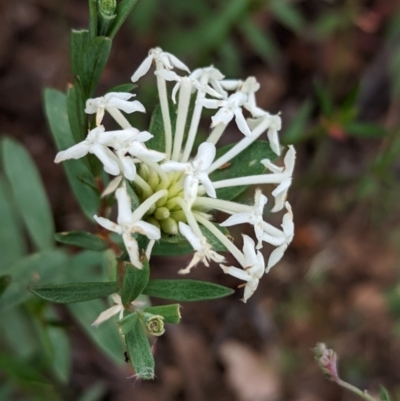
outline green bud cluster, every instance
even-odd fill
[[[187,222],[186,217],[177,199],[184,199],[183,183],[185,175],[179,172],[174,172],[166,173],[168,180],[162,180],[158,174],[147,165],[142,164],[139,173],[141,177],[150,187],[152,191],[145,191],[138,188],[139,197],[141,202],[145,200],[154,193],[162,189],[166,189],[169,193],[157,201],[155,205],[149,209],[145,217],[146,221],[158,227],[163,233],[170,235],[176,235],[179,231],[179,222]]]
[[[115,13],[116,7],[116,0],[98,0],[98,8],[103,17],[113,17]]]

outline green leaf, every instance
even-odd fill
[[[292,5],[288,1],[278,0],[273,0],[268,3],[268,8],[278,21],[288,28],[296,32],[300,33],[305,27],[305,23],[304,19],[299,11]]]
[[[151,117],[149,132],[154,136],[150,140],[146,142],[146,146],[151,149],[156,150],[161,152],[165,152],[165,134],[163,121],[161,109],[159,103],[155,108]],[[171,122],[172,132],[175,133],[176,119],[176,107],[169,100],[169,107]]]
[[[268,63],[273,62],[277,55],[278,51],[276,44],[270,37],[267,33],[262,31],[259,26],[249,19],[248,19],[238,26],[242,31],[250,45],[258,56],[265,62]]]
[[[123,355],[124,349],[121,337],[118,331],[115,319],[111,319],[97,327],[91,325],[97,318],[107,307],[103,301],[97,299],[83,303],[68,304],[68,308],[87,334],[102,351],[117,364],[123,364],[124,360]]]
[[[89,35],[92,39],[96,37],[97,35],[97,0],[89,0]]]
[[[98,37],[90,42],[87,51],[86,68],[85,73],[85,77],[88,86],[90,82],[89,91],[89,97],[92,97],[95,91],[101,75],[106,64],[111,50],[112,41],[108,38],[104,37]]]
[[[0,298],[6,290],[9,285],[10,284],[12,279],[10,275],[2,275],[4,276],[0,276]]]
[[[316,95],[318,99],[321,112],[325,117],[330,117],[333,113],[334,106],[333,103],[332,98],[329,92],[328,88],[325,87],[323,83],[320,79],[315,79],[314,84]]]
[[[22,235],[20,231],[19,223],[11,195],[11,191],[8,184],[4,178],[0,174],[0,222],[1,220],[0,229],[0,272],[9,267],[13,263],[23,256],[25,252],[25,246]]]
[[[64,383],[68,383],[71,371],[71,346],[68,337],[65,332],[62,328],[47,327],[49,338],[52,344],[53,351],[52,370],[57,375],[58,379]]]
[[[123,319],[122,319],[118,322],[118,326],[122,335],[125,335],[134,329],[137,323],[138,316],[136,312],[127,314]]]
[[[360,137],[371,138],[382,138],[388,135],[387,130],[382,126],[370,123],[356,122],[345,124],[344,129],[347,135]]]
[[[150,313],[154,315],[159,315],[163,317],[165,323],[177,324],[179,323],[181,318],[180,309],[180,305],[178,304],[169,304],[171,305],[167,305],[150,307],[143,309],[143,313],[144,312]]]
[[[67,94],[67,103],[68,119],[73,138],[76,143],[82,141],[86,137],[87,133],[87,117],[84,111],[85,109],[85,96],[79,82],[76,78],[74,85],[69,88]]]
[[[118,3],[118,4],[115,12],[117,16],[114,21],[111,29],[109,33],[110,38],[114,38],[116,34],[126,19],[132,11],[136,4],[138,0],[123,0]]]
[[[71,62],[72,72],[74,76],[78,77],[83,89],[85,99],[92,97],[96,88],[102,72],[110,55],[112,41],[106,37],[98,37],[91,39],[88,31],[73,31],[71,33]]]
[[[37,286],[30,288],[30,291],[39,297],[46,300],[57,303],[71,303],[82,302],[104,297],[112,294],[118,291],[118,282],[89,282],[87,283],[72,283],[57,285],[51,285]]]
[[[213,283],[187,279],[175,280],[151,279],[145,289],[143,290],[143,294],[158,298],[167,299],[185,302],[191,302],[203,300],[208,300],[221,298],[233,294],[233,290],[229,288]]]
[[[272,151],[268,142],[264,141],[256,141],[230,161],[228,166],[219,169],[210,174],[210,178],[213,182],[216,181],[253,175],[261,174],[265,171],[265,167],[259,162],[264,159],[269,159],[273,162],[278,156]],[[217,189],[217,198],[219,199],[232,200],[246,190],[247,186],[236,186],[233,187]],[[217,159],[231,149],[236,144],[231,144],[217,150],[216,159]]]
[[[292,144],[304,140],[307,136],[307,124],[309,123],[311,115],[313,108],[313,103],[307,99],[300,107],[289,126],[285,128],[284,132],[283,143],[286,144]]]
[[[44,93],[44,98],[46,114],[52,134],[58,150],[64,150],[74,145],[75,141],[70,130],[67,113],[66,96],[62,93],[53,89],[46,89]],[[94,183],[94,177],[83,159],[66,161],[62,163],[66,173],[73,192],[83,211],[90,220],[93,220],[93,215],[97,214],[100,204],[100,200],[98,195],[89,187],[80,181],[77,177],[88,176]]]
[[[129,83],[124,83],[126,84],[121,84],[113,87],[106,92],[106,93],[117,92],[130,92],[137,88],[138,86],[137,84]]]
[[[131,331],[125,335],[126,348],[136,376],[140,379],[144,379],[148,380],[154,378],[154,360],[149,342],[138,317],[136,313],[131,315],[133,322],[131,322]]]
[[[15,356],[3,354],[0,354],[0,370],[12,379],[13,379],[22,384],[31,383],[50,384],[50,382],[43,376],[39,372],[37,368]]]
[[[4,273],[12,275],[12,281],[6,291],[0,299],[0,311],[12,307],[24,301],[31,295],[27,287],[37,285],[47,284],[51,282],[62,280],[67,270],[67,265],[68,257],[62,250],[47,250],[29,256],[22,259],[13,264]]]
[[[138,297],[147,284],[149,280],[150,274],[149,263],[147,259],[143,261],[143,268],[139,269],[130,264],[125,265],[125,270],[121,292],[122,303],[126,304],[132,301]]]
[[[380,385],[380,393],[379,391],[380,396],[380,400],[383,401],[389,401],[391,400],[390,396],[388,392],[384,386]]]
[[[102,251],[107,250],[108,246],[107,242],[98,236],[84,231],[72,231],[68,232],[55,233],[55,237],[56,241],[64,244],[69,245],[75,246],[86,249],[96,251]]]
[[[101,382],[97,382],[97,383],[93,385],[86,390],[82,397],[79,398],[78,401],[99,401],[99,400],[104,398],[104,396],[107,391],[107,386]]]
[[[193,252],[193,248],[187,240],[182,234],[178,233],[178,234],[174,236],[170,236],[162,234],[161,240],[156,242],[154,246],[152,251],[152,255],[163,256],[178,256],[188,254]],[[228,250],[225,247],[208,229],[200,225],[200,229],[213,249],[218,252],[224,252]],[[229,231],[224,227],[214,224],[225,236],[229,235]]]
[[[24,147],[17,142],[9,138],[5,138],[2,145],[4,170],[11,186],[15,201],[26,225],[30,236],[38,249],[44,249],[53,247],[54,227],[50,204],[49,203],[38,171],[31,157]]]

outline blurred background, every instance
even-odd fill
[[[115,39],[112,52],[100,84],[98,96],[110,87],[126,82],[152,46],[160,46],[183,60],[191,69],[212,64],[230,78],[256,77],[262,86],[257,95],[259,106],[273,113],[281,112],[283,123],[281,139],[284,144],[295,143],[298,155],[295,176],[289,198],[294,210],[296,235],[283,260],[262,280],[256,293],[247,304],[240,303],[241,289],[228,299],[183,305],[181,324],[170,328],[154,344],[157,378],[150,382],[135,381],[125,357],[114,325],[106,323],[94,333],[89,324],[104,304],[93,303],[54,307],[30,296],[22,283],[14,307],[0,309],[0,400],[159,401],[235,400],[240,401],[329,401],[358,399],[327,381],[317,367],[310,350],[318,342],[325,342],[338,352],[341,377],[376,396],[382,383],[391,393],[394,400],[400,400],[400,216],[399,212],[400,98],[400,3],[394,0],[201,0],[141,0]],[[52,163],[56,152],[42,109],[42,90],[49,86],[65,91],[71,79],[69,68],[69,29],[84,29],[88,23],[88,9],[85,1],[21,0],[0,2],[0,132],[21,142],[35,160],[54,214],[56,230],[95,230],[83,215],[70,190],[62,167]],[[17,234],[21,240],[20,251],[5,255],[15,243],[0,245],[2,264],[16,264],[35,249],[21,228],[18,213],[11,219],[14,208],[1,172],[0,221],[3,238]],[[67,267],[77,277],[98,277],[107,267],[107,252],[94,255],[89,251],[78,253],[74,249]],[[216,267],[198,266],[190,276],[234,287],[240,284]],[[152,277],[173,277],[188,258],[168,259],[153,258]],[[155,88],[149,75],[135,92],[149,110],[156,102]],[[147,127],[149,115],[137,122],[143,130]],[[234,236],[240,236],[240,231],[231,230]]]

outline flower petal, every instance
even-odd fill
[[[82,142],[77,144],[63,151],[58,152],[55,159],[55,163],[59,163],[66,160],[71,159],[78,159],[87,155],[88,151],[89,153],[90,145],[85,141]]]
[[[105,321],[109,319],[113,316],[121,312],[122,309],[122,312],[124,308],[123,307],[119,305],[115,305],[108,309],[107,309],[101,313],[98,317],[92,324],[92,326],[98,326]]]
[[[131,181],[133,181],[136,177],[136,166],[134,161],[132,157],[128,156],[120,157],[120,158],[123,168],[123,174],[125,178]]]
[[[142,263],[140,262],[139,255],[139,248],[136,239],[132,237],[132,236],[131,232],[125,231],[122,236],[125,246],[130,258],[130,262],[136,267],[139,269],[142,269]]]
[[[117,220],[119,225],[128,224],[132,224],[132,212],[131,199],[128,193],[124,183],[124,185],[116,191],[115,196],[117,200],[118,206],[118,218]]]
[[[114,192],[118,187],[122,180],[123,176],[121,175],[119,175],[109,182],[109,183],[102,193],[101,196],[102,198],[109,195]]]
[[[249,221],[253,213],[249,213],[245,212],[247,213],[238,213],[231,215],[228,219],[218,225],[225,227],[237,225],[245,223],[249,223]]]
[[[99,225],[107,229],[107,230],[115,232],[119,234],[122,234],[122,228],[117,224],[113,222],[108,219],[101,217],[96,216],[98,215],[93,215],[94,218]]]
[[[226,266],[221,264],[220,266],[222,270],[223,270],[225,274],[228,274],[239,279],[247,282],[247,281],[251,280],[251,278],[248,273],[244,270],[233,266]]]
[[[107,107],[111,107],[124,111],[124,112],[129,114],[135,112],[140,112],[144,113],[146,112],[145,108],[142,103],[136,100],[132,101],[127,101],[114,97],[109,100]]]
[[[282,258],[288,246],[286,243],[284,243],[273,251],[270,256],[268,262],[267,268],[266,269],[266,273],[268,273],[272,267],[276,265]]]
[[[151,240],[158,240],[161,238],[161,234],[160,229],[152,224],[149,223],[144,221],[137,221],[133,226],[134,231],[146,236]]]
[[[120,174],[120,170],[117,157],[110,149],[102,145],[95,144],[90,147],[90,153],[95,154],[98,159],[102,162],[105,171],[110,174],[115,176]]]
[[[131,155],[136,157],[146,162],[147,161],[154,162],[158,162],[162,160],[166,157],[166,154],[146,148],[142,143],[135,141],[130,145],[128,151]]]
[[[177,68],[181,70],[188,71],[186,72],[190,73],[190,71],[188,67],[175,56],[173,54],[165,52],[166,55],[168,55],[168,57],[172,65]]]
[[[243,115],[242,109],[240,107],[236,107],[238,108],[235,108],[234,113],[236,117],[235,120],[237,125],[239,129],[245,136],[250,137],[251,137],[252,133]]]
[[[194,250],[197,251],[201,250],[202,246],[201,245],[201,241],[194,233],[190,227],[190,226],[182,222],[179,222],[179,230],[182,235],[186,238]]]
[[[208,196],[212,198],[216,198],[217,197],[215,188],[214,187],[212,182],[206,173],[203,172],[203,173],[198,174],[197,176],[199,180],[203,185],[205,189]]]
[[[179,171],[185,171],[190,167],[190,163],[182,163],[174,161],[167,161],[161,165],[161,169],[166,172]]]
[[[153,55],[149,54],[143,61],[132,76],[131,79],[132,82],[136,82],[144,75],[148,72],[151,66],[153,59]]]
[[[218,112],[211,118],[212,120],[212,125],[210,126],[214,127],[221,123],[222,123],[226,125],[233,119],[234,115],[234,114],[230,109],[223,107],[218,110]]]
[[[216,149],[215,145],[209,142],[204,142],[199,145],[196,157],[195,156],[194,161],[201,161],[201,171],[206,171],[211,165],[215,158],[216,153]]]

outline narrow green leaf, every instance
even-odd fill
[[[132,301],[138,297],[147,284],[149,280],[150,274],[149,263],[147,259],[143,263],[143,268],[139,269],[130,264],[125,265],[125,270],[121,292],[122,303],[126,304]]]
[[[313,103],[307,99],[300,107],[289,126],[285,128],[284,132],[283,143],[286,144],[292,144],[301,141],[307,137],[307,123],[309,123],[313,107]]]
[[[167,299],[185,302],[191,302],[203,300],[208,300],[220,298],[233,294],[233,290],[229,288],[213,283],[187,279],[175,280],[151,279],[146,287],[143,291],[143,294],[158,298]]]
[[[385,128],[379,125],[370,123],[356,122],[345,124],[344,129],[347,135],[360,137],[371,138],[381,138],[386,137],[388,133]]]
[[[150,140],[146,142],[146,146],[147,146],[151,149],[156,150],[161,152],[165,152],[165,134],[163,121],[161,109],[159,103],[155,108],[151,117],[149,132],[154,136]],[[175,132],[176,120],[176,107],[169,101],[169,106],[170,116],[171,120],[172,132]]]
[[[96,251],[102,251],[107,250],[108,246],[107,242],[98,236],[84,231],[72,231],[68,232],[55,233],[55,237],[56,241],[64,244],[69,245],[75,246],[86,249]]]
[[[115,86],[108,90],[107,91],[106,93],[115,92],[130,92],[137,88],[138,86],[137,84],[129,83],[124,83],[126,84],[122,84]]]
[[[383,401],[389,401],[391,400],[390,396],[388,392],[384,386],[380,385],[380,400]]]
[[[11,194],[11,190],[4,177],[0,175],[0,222],[1,220],[0,229],[0,272],[9,267],[13,263],[23,256],[25,252],[25,246],[22,234],[19,225],[19,223]]]
[[[31,383],[50,384],[50,382],[43,376],[39,372],[37,368],[13,355],[0,354],[0,370],[12,379],[13,379],[22,384]]]
[[[74,139],[75,143],[82,141],[87,135],[87,117],[84,111],[85,109],[85,97],[79,82],[76,78],[74,85],[69,88],[67,94],[67,103],[68,119],[70,126],[71,132]]]
[[[134,320],[131,331],[125,335],[126,348],[136,376],[140,379],[144,379],[148,380],[154,378],[154,360],[149,342],[138,317],[137,314],[132,314]]]
[[[44,98],[46,114],[52,134],[58,150],[65,150],[75,144],[69,125],[67,113],[66,96],[62,93],[53,89],[46,89],[44,93]],[[73,192],[83,211],[89,219],[93,220],[93,216],[97,213],[100,203],[99,196],[89,187],[81,182],[77,177],[84,176],[90,177],[94,183],[94,177],[83,159],[66,161],[62,163],[66,173]]]
[[[124,346],[116,324],[115,317],[97,327],[92,326],[92,324],[97,318],[107,307],[103,301],[98,299],[96,299],[83,303],[78,303],[68,304],[68,308],[87,334],[105,355],[112,359],[116,363],[121,365],[124,364]]]
[[[5,138],[2,145],[4,169],[11,186],[15,201],[26,225],[30,236],[38,249],[44,249],[53,247],[54,227],[50,204],[49,203],[38,171],[31,157],[24,147],[17,142],[9,138]]]
[[[9,285],[10,284],[12,279],[10,275],[2,275],[4,276],[0,276],[0,298],[6,290]]]
[[[279,0],[273,0],[268,3],[268,8],[272,13],[278,21],[288,28],[296,32],[301,33],[305,26],[305,21],[300,12],[291,4],[287,1]]]
[[[174,236],[170,236],[163,234],[160,240],[156,242],[153,248],[152,253],[153,255],[162,256],[178,256],[188,254],[193,252],[193,248],[184,236],[179,233]],[[224,252],[228,250],[225,247],[208,229],[200,225],[200,229],[213,249],[218,252]],[[214,224],[225,236],[229,235],[229,231],[227,229],[216,224]]]
[[[109,37],[114,38],[116,34],[126,19],[132,11],[136,4],[138,0],[123,0],[118,3],[118,4],[115,12],[117,16],[114,21],[111,30],[110,28]]]
[[[82,397],[79,398],[78,401],[99,401],[99,400],[104,398],[104,396],[107,391],[107,386],[103,383],[101,382],[97,382],[97,383],[93,385],[86,390]]]
[[[254,22],[247,18],[239,27],[242,31],[250,45],[258,56],[265,62],[268,63],[273,62],[276,57],[278,53],[277,45],[270,37],[267,32],[263,32]]]
[[[84,81],[89,89],[88,95],[91,97],[93,96],[101,75],[106,64],[111,50],[112,41],[108,38],[104,37],[98,37],[90,42],[87,51],[87,55],[86,57]]]
[[[224,168],[219,169],[210,174],[210,178],[212,181],[216,181],[239,177],[261,174],[265,171],[265,167],[259,162],[264,159],[269,159],[273,162],[278,156],[272,151],[268,142],[264,141],[256,141],[230,161],[228,166],[223,166]],[[232,200],[246,190],[247,186],[236,186],[233,187],[217,189],[217,198],[219,199]],[[231,144],[217,150],[216,159],[224,154],[232,148],[235,144]]]
[[[71,347],[69,339],[65,332],[65,330],[59,327],[55,327],[47,326],[48,336],[52,346],[52,359],[51,363],[53,371],[61,382],[68,383],[70,377],[71,371]]]
[[[317,79],[314,80],[314,86],[317,98],[318,98],[319,104],[321,111],[324,116],[329,117],[333,114],[334,105],[333,104],[332,98],[328,90],[328,88],[326,88],[321,80],[317,78]]]
[[[25,257],[12,265],[4,273],[8,274],[12,276],[12,281],[0,299],[0,311],[19,304],[26,300],[31,294],[27,287],[31,286],[47,284],[54,281],[58,282],[63,279],[67,270],[67,265],[68,257],[62,250],[48,250]]]
[[[57,303],[71,303],[82,302],[107,296],[118,291],[118,282],[89,282],[87,283],[72,283],[57,285],[50,285],[38,286],[30,288],[30,291],[39,297],[46,300]]]
[[[180,309],[180,305],[178,304],[169,304],[171,305],[167,305],[150,307],[143,309],[143,313],[144,312],[150,313],[156,315],[160,315],[164,318],[164,322],[166,323],[177,324],[179,323],[181,318]]]
[[[138,316],[136,312],[132,313],[130,313],[125,316],[118,323],[119,328],[122,335],[125,335],[134,329],[137,323]]]
[[[0,328],[0,336],[2,345],[20,359],[25,360],[32,358],[39,348],[40,346],[37,336],[34,333],[34,328],[32,322],[33,319],[29,316],[27,311],[22,307],[20,306],[1,311]]]
[[[90,0],[88,1],[89,5],[89,35],[91,39],[94,39],[97,35],[97,19],[98,21],[97,12],[97,0]]]

